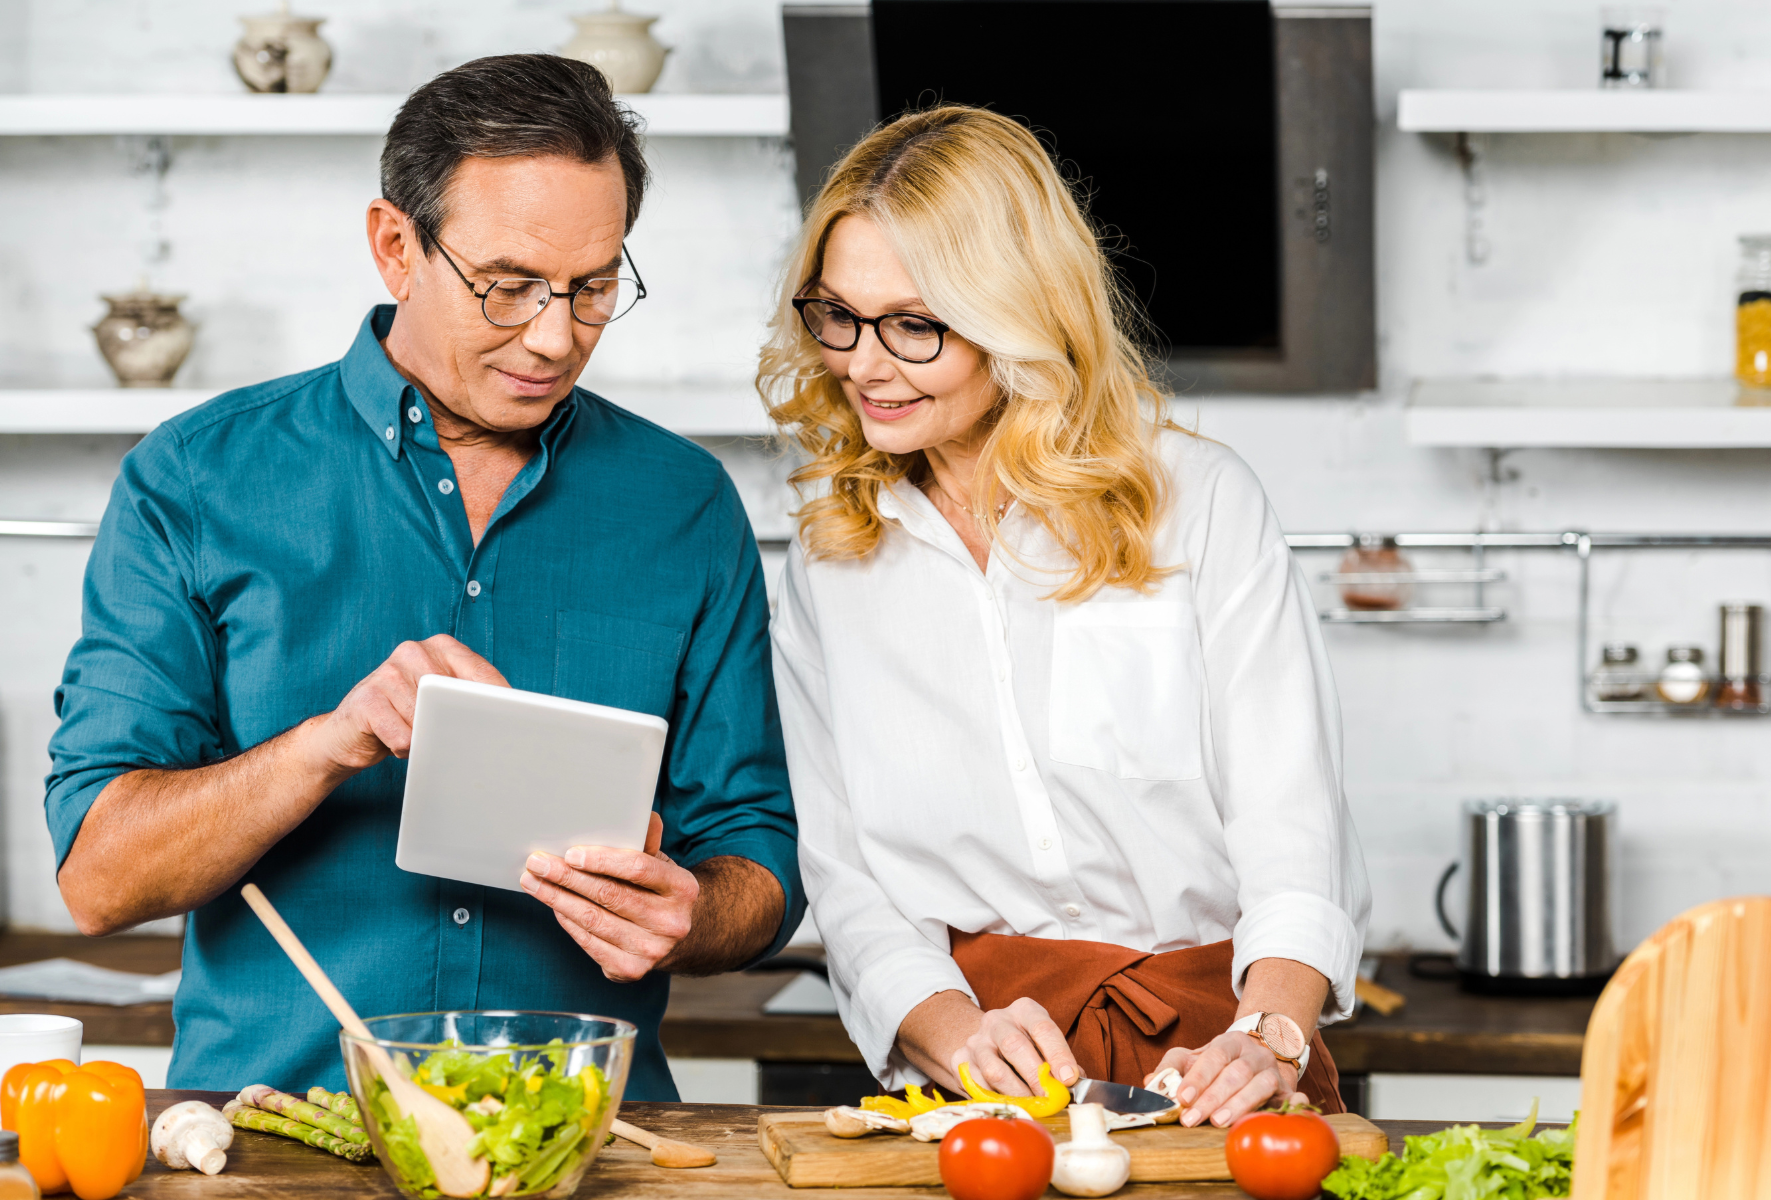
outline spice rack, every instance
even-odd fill
[[[1603,701],[1593,693],[1594,659],[1591,634],[1591,562],[1594,552],[1709,549],[1722,550],[1771,550],[1771,535],[1696,534],[1616,534],[1567,531],[1556,533],[1401,533],[1390,535],[1398,549],[1465,549],[1471,553],[1476,566],[1469,571],[1425,571],[1381,576],[1322,573],[1317,578],[1328,583],[1376,582],[1467,583],[1476,588],[1477,608],[1422,608],[1370,611],[1331,609],[1321,612],[1323,622],[1391,625],[1415,623],[1491,623],[1505,618],[1504,609],[1481,607],[1482,586],[1505,578],[1482,564],[1486,550],[1554,550],[1574,554],[1579,565],[1576,661],[1578,693],[1582,710],[1598,715],[1632,715],[1679,719],[1727,719],[1771,716],[1771,699],[1756,706],[1729,708],[1706,702],[1686,705],[1657,700]],[[1359,543],[1361,533],[1288,535],[1287,540],[1293,551],[1345,550]],[[1771,676],[1759,678],[1761,693],[1771,698]],[[1643,685],[1649,688],[1658,676],[1641,672]],[[1710,679],[1712,695],[1718,681]]]

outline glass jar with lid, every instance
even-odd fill
[[[1622,642],[1610,642],[1603,645],[1601,664],[1593,673],[1591,682],[1594,699],[1601,702],[1617,702],[1638,701],[1645,698],[1645,684],[1638,661],[1638,647]]]
[[[1704,656],[1701,648],[1693,645],[1672,645],[1666,650],[1666,660],[1656,684],[1656,691],[1660,698],[1669,703],[1681,705],[1693,705],[1702,703],[1710,693],[1710,681],[1703,666]]]
[[[39,1200],[40,1193],[34,1178],[29,1171],[19,1163],[18,1133],[10,1131],[0,1132],[0,1200]]]
[[[1736,292],[1737,297],[1736,318],[1737,348],[1736,377],[1745,388],[1771,389],[1771,233],[1743,235],[1739,238],[1741,253]]]
[[[1400,553],[1394,536],[1359,535],[1357,542],[1347,552],[1340,564],[1338,573],[1343,603],[1351,610],[1393,610],[1405,608],[1413,594],[1412,563]]]

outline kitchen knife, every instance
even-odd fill
[[[1098,1081],[1083,1077],[1070,1088],[1073,1104],[1099,1103],[1108,1111],[1123,1114],[1160,1113],[1176,1107],[1174,1102],[1151,1090],[1112,1082]]]

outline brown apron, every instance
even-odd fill
[[[1169,1048],[1201,1048],[1235,1021],[1238,1002],[1231,988],[1233,945],[1229,940],[1154,955],[1105,943],[950,931],[953,957],[985,1010],[1004,1008],[1023,996],[1039,1002],[1064,1032],[1085,1076],[1139,1086]],[[1319,1032],[1312,1037],[1311,1058],[1298,1088],[1326,1113],[1343,1112],[1336,1068]]]

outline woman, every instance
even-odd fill
[[[1312,604],[1257,480],[1230,450],[1170,425],[1126,330],[1127,312],[1090,226],[1038,141],[1017,123],[981,109],[946,107],[909,115],[872,133],[840,162],[808,216],[758,378],[773,414],[807,458],[793,478],[807,495],[774,626],[777,681],[801,832],[801,862],[845,1025],[886,1087],[930,1080],[953,1091],[962,1061],[989,1088],[1029,1095],[1043,1060],[1067,1083],[1083,1074],[1137,1084],[1176,1066],[1185,1123],[1225,1123],[1275,1097],[1306,1095],[1332,1112],[1342,1108],[1317,1025],[1348,1015],[1370,898],[1340,782],[1338,711]]]

